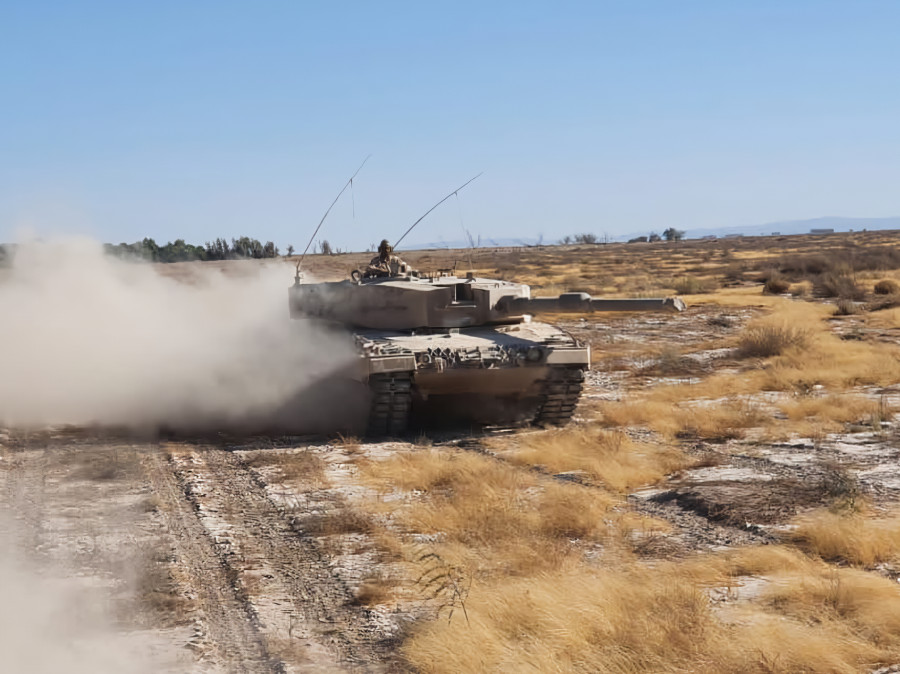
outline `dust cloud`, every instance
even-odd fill
[[[0,587],[3,597],[0,607],[0,671],[19,672],[84,674],[105,673],[140,674],[162,671],[176,671],[167,660],[176,660],[172,655],[160,653],[161,646],[150,637],[137,633],[130,634],[114,629],[108,613],[108,603],[103,589],[92,585],[86,579],[58,576],[34,569],[21,558],[13,553],[14,547],[3,541],[0,550]]]
[[[154,265],[107,256],[97,241],[76,238],[44,242],[30,242],[17,246],[7,269],[0,269],[0,425],[24,427],[65,424],[126,426],[147,430],[155,428],[271,430],[318,430],[336,410],[316,392],[318,381],[335,379],[353,364],[355,356],[349,337],[288,318],[287,293],[294,269],[282,263],[239,262]],[[346,417],[346,405],[338,413]]]

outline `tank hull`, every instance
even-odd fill
[[[415,411],[422,420],[486,423],[530,422],[556,425],[566,423],[574,413],[581,391],[583,372],[590,367],[590,349],[559,329],[549,324],[526,322],[509,326],[417,331],[359,330],[355,334],[360,353],[358,378],[367,382],[372,390],[373,404],[368,433],[373,435],[400,434],[407,430],[410,413]]]

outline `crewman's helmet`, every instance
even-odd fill
[[[381,241],[379,246],[378,251],[381,255],[386,255],[391,253],[393,249],[391,245],[389,244],[388,240],[385,239]]]

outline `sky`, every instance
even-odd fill
[[[319,236],[344,249],[363,250],[384,237],[394,241],[436,202],[479,172],[484,174],[424,219],[403,245],[444,240],[542,237],[549,242],[580,231],[613,236],[674,228],[728,227],[824,216],[884,217],[900,215],[900,40],[900,3],[820,0],[517,2],[364,2],[183,0],[151,2],[0,0],[0,241],[80,232],[108,242],[187,239],[190,243],[245,235],[303,249],[325,210],[366,156],[372,157],[328,217]]]

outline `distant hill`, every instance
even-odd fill
[[[871,230],[900,229],[900,217],[869,218],[836,217],[832,216],[801,220],[781,221],[764,224],[732,227],[697,229],[685,229],[687,238],[698,238],[711,235],[720,236],[726,236],[732,234],[742,234],[750,236],[769,235],[775,232],[784,235],[809,233],[811,229],[832,229],[836,232],[859,231],[864,229]]]
[[[709,236],[723,237],[730,235],[742,234],[748,236],[761,236],[776,233],[783,235],[808,233],[813,229],[832,229],[837,232],[859,231],[864,229],[873,230],[900,229],[900,216],[879,218],[861,218],[829,216],[802,220],[782,221],[756,225],[712,228],[685,228],[686,238],[693,239]],[[481,237],[478,246],[484,247],[532,246],[540,244],[558,244],[558,237],[546,237],[541,241],[533,237],[507,238],[497,238]],[[450,240],[448,241],[417,242],[401,247],[408,250],[421,249],[448,249],[469,248],[469,242],[462,240]],[[610,241],[621,242],[637,237],[650,235],[651,229],[610,237]],[[657,229],[660,235],[665,227]],[[602,234],[601,230],[597,232],[598,236]],[[571,235],[575,232],[566,232]]]

